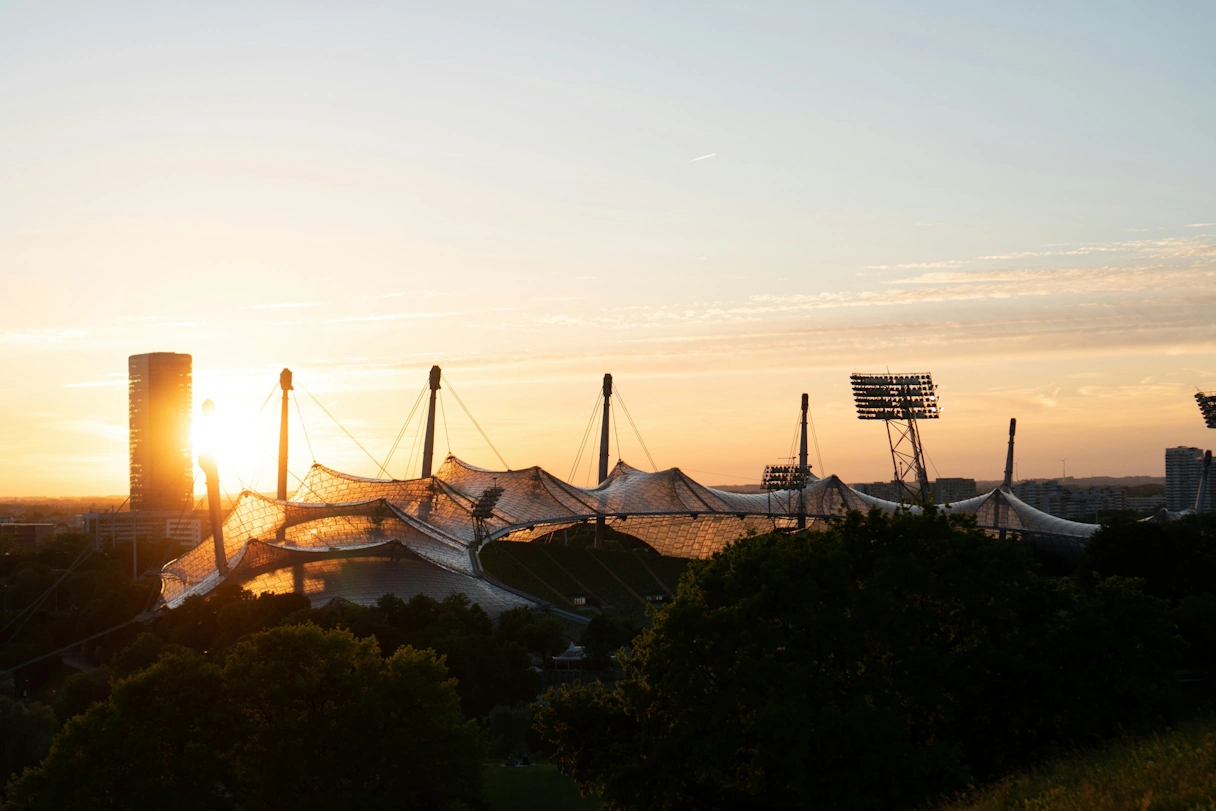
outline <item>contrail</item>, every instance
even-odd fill
[[[693,159],[687,162],[689,163],[696,162],[717,156],[718,153],[712,153],[705,155]]]

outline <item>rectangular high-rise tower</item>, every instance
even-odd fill
[[[187,354],[159,352],[129,356],[130,489],[130,508],[134,511],[178,511],[193,505],[193,464],[190,431],[193,405],[192,394],[192,357]]]
[[[1171,510],[1180,510],[1194,507],[1203,468],[1203,450],[1195,447],[1180,446],[1166,449],[1165,454],[1166,480],[1166,507]],[[1211,482],[1207,494],[1206,511],[1212,511],[1216,506],[1216,500]]]

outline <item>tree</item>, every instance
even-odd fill
[[[820,533],[796,536],[768,535],[740,540],[686,574],[674,600],[634,642],[625,679],[610,690],[594,685],[549,692],[537,708],[537,727],[583,788],[600,792],[608,809],[892,808],[913,806],[1025,762],[1045,745],[1068,743],[1166,709],[1177,642],[1164,604],[1139,593],[1132,582],[1114,581],[1095,594],[1037,578],[1027,549],[927,509],[923,515],[852,514]]]
[[[1077,569],[1078,577],[1083,584],[1091,585],[1103,577],[1115,575],[1142,579],[1147,593],[1176,602],[1187,596],[1214,592],[1216,580],[1216,517],[1208,515],[1192,515],[1179,520],[1164,522],[1132,522],[1103,526],[1092,538]]]
[[[479,803],[481,739],[475,723],[462,720],[459,699],[441,661],[433,652],[403,648],[384,660],[373,639],[359,640],[346,631],[299,625],[279,627],[244,638],[229,651],[222,667],[193,652],[168,646],[153,665],[115,683],[110,697],[69,721],[54,741],[44,761],[9,784],[5,809],[124,809],[129,808],[240,809],[457,809]]]
[[[25,767],[35,765],[46,755],[59,724],[50,708],[36,702],[28,705],[14,701],[6,696],[0,696],[0,779],[7,780],[11,774],[19,774]]]
[[[641,631],[641,625],[634,619],[628,616],[612,617],[605,614],[599,614],[592,618],[584,630],[581,639],[586,657],[586,664],[591,669],[602,670],[614,666],[614,658],[621,649],[628,647]]]
[[[6,809],[103,809],[152,808],[213,809],[232,805],[223,786],[225,756],[235,741],[235,726],[225,710],[226,698],[221,670],[192,653],[174,653],[163,658],[151,667],[116,683],[110,699],[93,705],[85,714],[70,719],[56,738],[45,761],[9,784]]]
[[[502,644],[515,644],[528,652],[551,656],[560,653],[566,649],[568,643],[563,625],[556,617],[546,614],[538,614],[528,607],[518,607],[504,612],[499,615],[494,632],[494,639]]]
[[[475,800],[480,796],[480,737],[475,724],[462,721],[459,699],[441,661],[432,652],[403,647],[385,661],[374,639],[357,640],[349,631],[325,631],[313,625],[283,626],[248,637],[233,648],[223,670],[236,713],[248,727],[234,754],[235,779],[239,794],[250,808],[334,808],[339,807],[440,809]]]

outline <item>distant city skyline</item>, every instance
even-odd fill
[[[1209,77],[1216,75],[1216,8],[1149,5],[1108,14],[1067,2],[1036,10],[952,4],[931,12],[895,4],[712,8],[479,4],[433,9],[260,9],[224,2],[198,9],[75,4],[0,9],[0,176],[0,288],[8,305],[0,325],[0,365],[9,383],[0,406],[0,496],[107,495],[127,490],[126,356],[161,349],[194,355],[194,402],[216,401],[228,440],[220,455],[225,490],[274,489],[274,416],[258,409],[284,365],[293,369],[312,448],[294,428],[291,471],[301,476],[312,459],[363,476],[379,471],[310,400],[310,391],[380,460],[386,455],[431,364],[439,365],[509,463],[568,473],[602,374],[611,372],[659,467],[680,466],[705,483],[749,483],[789,452],[801,392],[808,392],[826,472],[857,483],[891,478],[883,428],[855,420],[847,375],[889,367],[931,371],[941,390],[943,417],[923,430],[931,478],[1000,479],[1008,418],[1017,417],[1020,478],[1071,476],[1163,475],[1163,448],[1216,445],[1195,409],[1194,390],[1216,390],[1216,169],[1207,156],[1216,131]],[[490,468],[499,463],[452,399],[445,400],[449,429],[437,449]],[[622,422],[622,457],[646,468],[645,455]],[[406,447],[389,472],[408,475]]]

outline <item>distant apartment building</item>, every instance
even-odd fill
[[[193,463],[190,430],[193,406],[192,385],[192,357],[187,354],[159,352],[129,356],[130,489],[130,507],[133,512],[189,510],[193,503]]]
[[[949,504],[977,496],[976,481],[970,478],[937,478],[933,484],[933,493],[935,504]]]
[[[25,523],[9,521],[4,523],[0,523],[0,540],[10,540],[19,545],[31,547],[39,546],[55,537],[55,525],[51,523]]]
[[[850,485],[856,491],[876,498],[898,502],[907,495],[901,483],[897,481],[889,482],[858,483]]]
[[[116,543],[130,543],[133,538],[143,541],[159,541],[168,539],[190,547],[197,546],[203,537],[204,521],[188,510],[183,512],[148,511],[140,512],[91,512],[80,515],[83,531],[104,546]],[[210,532],[209,521],[206,530]]]
[[[1203,449],[1179,446],[1165,449],[1166,489],[1166,508],[1176,511],[1194,507],[1203,468]],[[1216,512],[1216,496],[1213,492],[1213,484],[1210,480],[1204,512]]]
[[[976,483],[974,479],[964,478],[938,478],[932,485],[932,493],[935,504],[951,503],[976,496]],[[876,498],[897,502],[907,497],[907,492],[900,481],[861,483],[850,485],[853,489]]]
[[[1129,509],[1126,492],[1121,488],[1108,486],[1078,487],[1062,484],[1057,480],[1027,480],[1012,485],[1012,494],[1022,501],[1042,511],[1058,517],[1079,521],[1096,522],[1101,513]]]
[[[1128,496],[1126,500],[1127,509],[1131,510],[1140,511],[1156,510],[1162,507],[1166,506],[1166,497],[1163,493],[1145,496]]]

